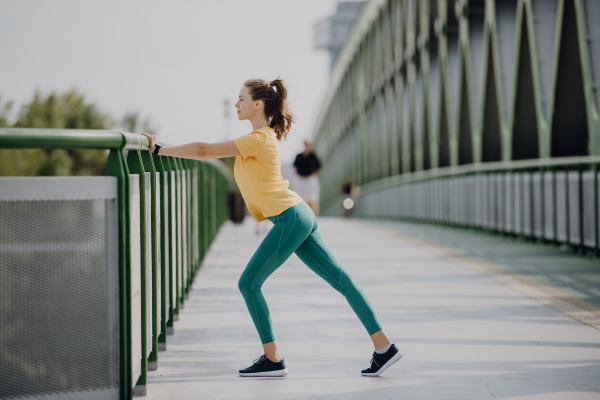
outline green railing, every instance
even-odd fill
[[[435,169],[392,176],[360,186],[353,213],[357,217],[395,218],[477,229],[520,237],[528,240],[567,245],[575,251],[600,255],[600,202],[598,190],[600,156],[586,156],[483,163]],[[324,204],[323,215],[342,215],[342,197],[338,197]]]
[[[227,193],[235,188],[231,173],[219,160],[199,161],[154,155],[148,151],[148,140],[140,135],[113,131],[3,128],[0,132],[0,148],[108,149],[109,153],[105,176],[117,177],[118,191],[119,337],[120,342],[119,369],[119,390],[121,399],[127,399],[138,394],[145,394],[148,371],[158,367],[158,351],[166,349],[167,335],[173,332],[173,322],[177,320],[195,276],[208,250],[220,227],[228,218]],[[141,293],[132,293],[132,273],[141,277]],[[141,330],[132,319],[132,313],[141,313]],[[132,211],[139,209],[139,225]],[[140,295],[140,305],[132,300]],[[139,206],[136,201],[135,193],[139,193]],[[141,356],[137,345],[141,341]],[[0,376],[0,386],[4,385]]]

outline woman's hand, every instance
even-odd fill
[[[145,136],[149,139],[150,144],[149,145],[149,150],[150,152],[154,152],[156,141],[157,143],[155,135],[147,133],[148,132],[143,132],[139,134]]]

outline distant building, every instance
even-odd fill
[[[335,14],[315,24],[315,47],[318,49],[324,49],[330,51],[330,69],[333,68],[348,34],[362,7],[365,1],[342,1],[337,4],[337,9]]]

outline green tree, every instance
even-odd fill
[[[0,149],[0,176],[79,176],[104,175],[108,151],[104,150],[95,150],[75,149],[71,150],[55,149]],[[30,103],[23,105],[13,126],[23,128],[93,129],[110,129],[116,126],[115,120],[107,114],[100,111],[97,106],[86,101],[85,96],[75,89],[60,94],[52,93],[44,97],[38,90]],[[129,112],[123,120],[123,126],[128,120],[128,127],[134,128],[129,132],[135,132],[139,125],[142,130],[151,129],[149,118],[140,124],[139,113]],[[5,103],[0,109],[0,127],[9,125],[9,119],[12,103]]]
[[[2,103],[2,99],[0,95],[0,127],[8,127],[9,125],[9,119],[12,108],[12,102],[7,102],[3,104]]]
[[[123,118],[121,124],[122,128],[127,132],[138,133],[143,131],[151,133],[155,133],[156,129],[151,125],[150,118],[146,118],[143,122],[139,112],[127,112]]]

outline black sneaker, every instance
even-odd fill
[[[374,352],[371,362],[371,366],[366,369],[361,371],[362,376],[378,376],[382,373],[389,367],[397,361],[402,358],[403,355],[393,343],[390,347],[385,353],[381,354]]]
[[[283,359],[278,362],[274,362],[270,360],[264,354],[256,360],[254,360],[253,365],[245,369],[239,371],[239,376],[248,376],[271,377],[276,377],[283,376],[287,375],[287,370]]]

